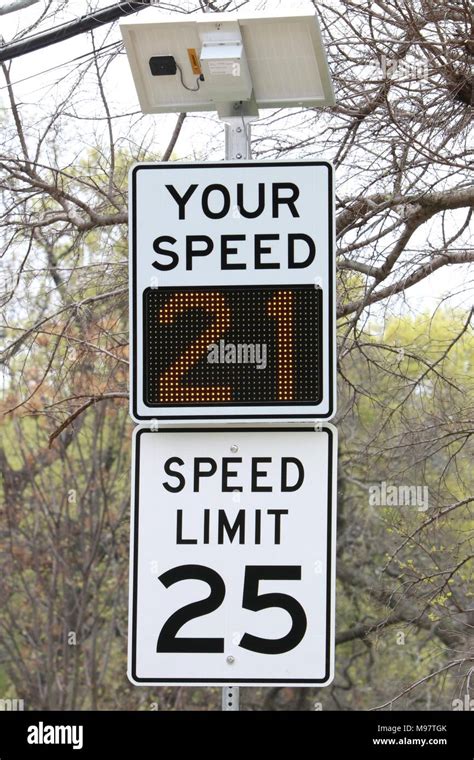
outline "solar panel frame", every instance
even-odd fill
[[[322,107],[334,105],[334,94],[323,42],[316,14],[298,11],[268,15],[262,12],[244,15],[232,13],[217,13],[164,16],[157,16],[156,9],[148,9],[133,19],[127,18],[120,25],[141,108],[144,113],[157,113],[217,110],[218,104],[206,82],[201,82],[198,91],[191,91],[183,87],[180,76],[152,77],[148,63],[150,56],[173,55],[182,70],[185,84],[191,88],[196,86],[196,77],[192,71],[187,51],[190,47],[200,53],[204,37],[213,30],[226,36],[226,29],[232,31],[238,21],[253,85],[253,92],[258,108]]]

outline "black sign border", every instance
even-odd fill
[[[190,415],[185,413],[186,407],[182,407],[179,413],[165,415],[161,413],[166,407],[149,407],[155,411],[149,415],[138,415],[137,404],[138,373],[137,360],[137,271],[137,193],[136,189],[138,172],[145,170],[169,169],[171,164],[138,164],[131,170],[132,186],[131,199],[132,257],[131,287],[133,316],[132,320],[133,328],[131,352],[133,356],[133,373],[131,379],[132,402],[131,407],[133,419],[139,421],[149,421],[154,419],[171,421],[186,420],[230,420],[249,419],[253,420],[278,419],[316,419],[329,420],[335,415],[334,392],[335,335],[334,328],[334,262],[333,257],[334,245],[333,224],[333,166],[327,161],[256,161],[252,162],[231,162],[192,164],[172,163],[172,169],[198,169],[231,167],[235,168],[248,167],[258,168],[265,167],[274,167],[325,166],[328,170],[328,222],[329,260],[328,264],[329,278],[328,299],[329,321],[329,339],[328,362],[329,377],[328,400],[329,404],[327,414],[311,412],[298,414],[274,412],[270,414],[250,414],[246,413],[234,414],[223,412],[216,414]],[[280,402],[252,404],[261,407],[267,406],[284,408],[284,403]],[[293,406],[315,406],[314,402],[301,402]],[[229,403],[225,407],[239,407],[238,403]],[[259,287],[271,287],[263,284]],[[250,407],[251,402],[244,405]],[[148,406],[143,399],[143,405]]]
[[[131,587],[132,598],[131,613],[131,651],[130,674],[135,684],[161,684],[165,685],[194,684],[213,684],[224,685],[229,683],[246,685],[286,684],[296,686],[316,686],[328,683],[331,673],[331,639],[333,635],[332,624],[332,605],[336,603],[331,594],[332,586],[332,575],[335,570],[332,565],[332,551],[333,515],[335,508],[335,493],[333,493],[333,467],[334,451],[334,439],[333,428],[322,425],[316,433],[314,427],[273,427],[269,428],[247,427],[179,428],[166,428],[156,431],[139,427],[136,432],[133,464],[135,477],[132,507],[134,519],[133,546],[132,561],[133,575]],[[315,434],[326,433],[328,437],[327,512],[328,533],[327,538],[326,597],[325,673],[323,678],[293,679],[249,679],[189,678],[167,679],[138,677],[136,671],[136,659],[138,588],[139,501],[140,465],[140,439],[143,434],[189,433],[250,432],[305,432]]]

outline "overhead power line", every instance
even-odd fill
[[[48,73],[71,65],[79,61],[87,63],[93,60],[94,57],[98,58],[103,55],[106,50],[111,51],[113,47],[118,53],[123,46],[122,41],[117,41],[102,46],[94,50],[82,54],[49,68],[37,71],[29,75],[5,85],[0,86],[0,91],[17,85]]]
[[[21,10],[22,9],[30,6],[40,1],[38,0],[11,0],[8,2],[0,4],[0,15],[4,15]]]
[[[103,25],[109,24],[124,16],[137,12],[153,4],[152,0],[141,0],[141,2],[120,2],[114,5],[83,16],[76,20],[61,25],[54,29],[33,35],[23,40],[0,47],[0,62],[10,60],[31,52],[42,49],[56,43],[64,41],[78,35],[95,29]]]

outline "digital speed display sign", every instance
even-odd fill
[[[332,168],[326,162],[254,162],[241,164],[137,164],[132,170],[130,211],[131,414],[134,420],[331,418],[335,412],[334,373],[334,281]]]

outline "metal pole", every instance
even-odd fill
[[[251,125],[245,119],[245,117],[240,117],[230,120],[225,126],[225,156],[226,160],[247,160],[251,158],[251,148],[250,144],[251,134]]]
[[[222,688],[222,711],[239,711],[239,687],[233,686],[226,686]]]
[[[247,160],[251,159],[251,126],[250,121],[255,120],[255,117],[250,117],[245,115],[241,112],[242,106],[240,103],[234,104],[235,115],[225,117],[225,160]]]
[[[247,116],[242,113],[242,103],[234,103],[231,115],[222,118],[225,122],[225,159],[235,161],[251,159],[251,128],[250,121],[255,120],[255,116]],[[240,704],[239,693],[239,687],[227,685],[222,688],[222,711],[239,711]]]

